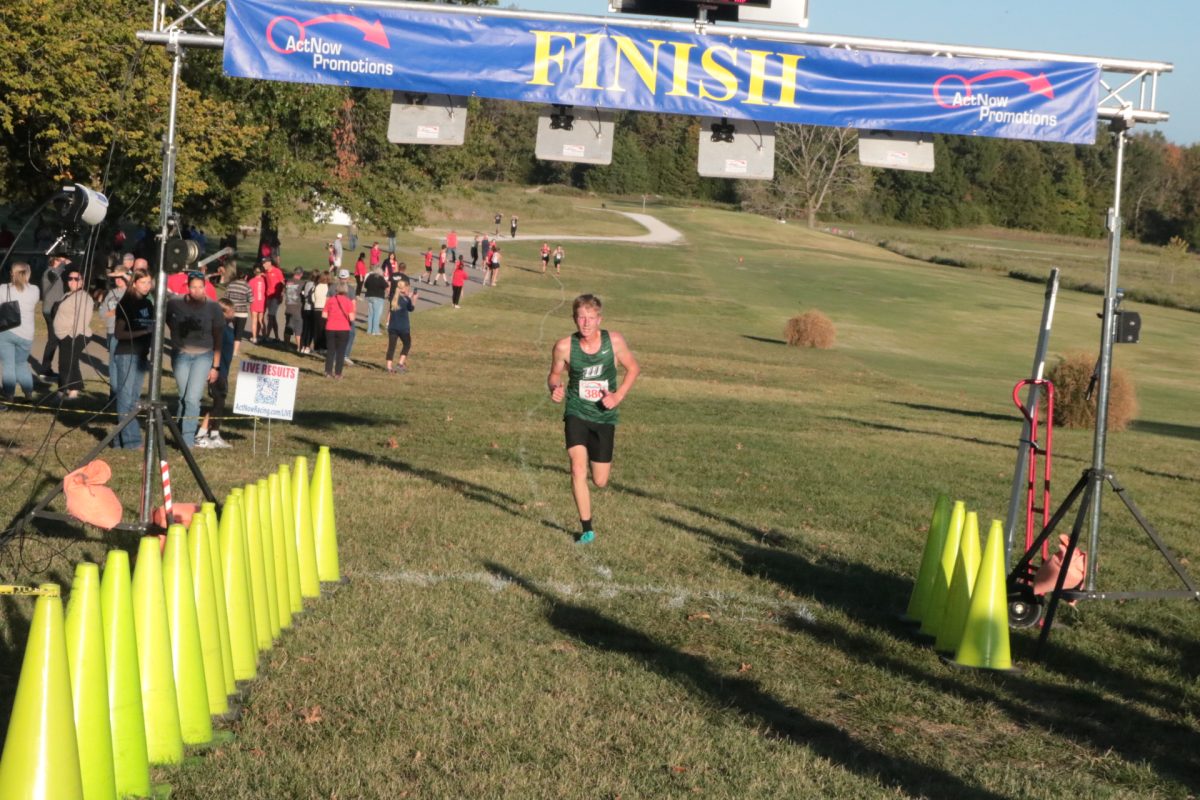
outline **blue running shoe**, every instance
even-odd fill
[[[595,534],[593,530],[589,530],[584,532],[577,538],[576,542],[580,544],[585,544],[593,542],[595,538]]]

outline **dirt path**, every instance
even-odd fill
[[[520,232],[516,241],[525,242],[548,241],[557,243],[563,241],[613,242],[652,245],[677,245],[685,241],[682,233],[649,214],[602,209],[592,209],[607,211],[627,217],[646,229],[646,233],[632,236],[609,236],[530,232]],[[419,293],[416,311],[442,306],[450,305],[451,293],[449,288],[440,285],[432,286],[417,282]],[[484,270],[468,270],[469,277],[464,289],[464,299],[480,291],[491,289],[482,285]],[[418,233],[440,236],[440,229],[419,228]],[[501,236],[499,240],[503,245],[513,242],[512,238]],[[360,302],[360,313],[365,320],[365,302]],[[459,239],[467,244],[459,249],[469,252],[470,241]],[[502,280],[504,274],[502,265]]]

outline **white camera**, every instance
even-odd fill
[[[109,204],[107,197],[103,194],[79,184],[74,184],[62,188],[59,198],[65,202],[59,207],[59,213],[63,221],[71,225],[77,225],[82,222],[90,226],[96,226],[103,222],[106,216]]]

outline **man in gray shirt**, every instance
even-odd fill
[[[206,297],[206,280],[202,273],[189,273],[187,295],[167,301],[166,322],[171,331],[172,369],[178,386],[179,402],[176,413],[184,441],[189,448],[194,444],[199,422],[200,403],[205,387],[218,378],[224,321],[220,305]]]

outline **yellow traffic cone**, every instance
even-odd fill
[[[937,637],[944,614],[955,562],[958,553],[962,530],[965,519],[965,504],[961,501],[955,501],[952,508],[943,549],[936,567],[925,614],[919,631],[926,636]]]
[[[205,516],[206,530],[206,539],[209,545],[213,589],[220,640],[222,663],[222,670],[225,681],[224,690],[227,696],[232,695],[236,692],[236,681],[233,673],[232,652],[232,644],[230,638],[220,545],[219,526],[215,503],[206,502],[200,507]]]
[[[116,800],[116,791],[109,711],[100,596],[100,577],[98,564],[84,562],[77,565],[66,612],[65,625],[66,641],[76,733],[85,800]]]
[[[337,582],[341,580],[333,496],[331,455],[328,446],[320,446],[315,463],[311,487],[314,533],[318,573],[321,582]]]
[[[106,669],[116,791],[119,797],[150,795],[151,791],[145,722],[142,702],[128,554],[122,550],[112,550],[107,555],[101,583],[101,607],[105,641]]]
[[[243,492],[245,525],[247,536],[249,560],[253,594],[257,644],[260,653],[270,648],[279,630],[277,605],[273,595],[273,573],[269,569],[263,535],[260,522],[257,484],[247,484]]]
[[[231,494],[227,499],[221,516],[219,533],[221,554],[221,564],[225,589],[225,601],[228,614],[234,680],[251,680],[257,677],[257,660],[258,652],[253,613],[253,602],[248,575],[242,531],[243,514],[239,496]]]
[[[977,512],[968,512],[960,542],[960,546],[948,595],[945,613],[934,647],[938,652],[954,653],[960,644],[973,589],[981,558]]]
[[[257,634],[258,624],[258,603],[252,568],[250,540],[250,530],[248,524],[247,498],[242,487],[234,487],[230,492],[229,498],[237,498],[242,515],[236,520],[240,530],[240,537],[243,549],[243,562],[245,570],[245,580],[250,601],[249,605],[252,628],[255,632],[255,646],[256,656],[263,649],[258,640]],[[258,586],[259,590],[265,591],[265,586]],[[265,624],[269,633],[269,620]]]
[[[920,623],[925,614],[934,579],[935,570],[943,548],[950,515],[950,501],[946,494],[938,494],[917,577],[910,598],[906,613],[901,619],[908,622]]]
[[[206,514],[195,514],[187,534],[187,545],[194,603],[196,611],[203,669],[209,713],[213,716],[225,715],[229,709],[225,688],[226,682],[225,677],[212,566],[208,541],[209,535]]]
[[[181,730],[183,742],[191,745],[206,744],[213,740],[204,662],[189,558],[187,551],[187,535],[183,525],[173,524],[168,530],[163,559],[164,584]]]
[[[271,564],[273,568],[275,595],[280,629],[285,630],[291,627],[291,606],[289,594],[286,555],[284,547],[282,525],[276,526],[272,509],[272,501],[268,479],[262,477],[258,482],[260,505],[260,513],[265,537],[270,530],[271,550]],[[271,579],[270,571],[267,577]]]
[[[140,541],[132,582],[132,590],[137,650],[148,758],[151,765],[175,764],[182,761],[183,745],[175,683],[170,634],[164,588],[159,536],[145,536]]]
[[[297,456],[295,460],[294,474],[292,478],[292,498],[296,528],[295,533],[296,537],[302,597],[311,598],[319,597],[320,588],[312,521],[312,507],[307,462],[305,456]]]
[[[295,507],[291,471],[289,466],[285,463],[280,465],[278,470],[285,535],[287,536],[289,552],[294,561],[289,563],[289,590],[292,594],[293,599],[299,598],[300,608],[293,607],[294,612],[303,611],[303,600],[302,581],[300,575],[300,559],[298,535],[298,526],[295,514]],[[293,590],[293,580],[296,585]],[[292,568],[294,562],[294,573]]]
[[[46,593],[37,597],[0,763],[0,798],[7,800],[80,800],[84,798],[73,712],[62,603],[57,584],[44,584],[39,588]]]
[[[1007,671],[1012,668],[1010,651],[1003,527],[999,520],[992,521],[974,588],[961,643],[958,647],[954,662],[963,666]]]
[[[272,525],[276,532],[276,539],[278,546],[284,552],[287,590],[286,594],[290,612],[294,614],[302,611],[302,598],[300,592],[298,561],[298,554],[295,543],[293,526],[287,524],[284,501],[284,483],[279,472],[268,475],[268,484],[271,502]]]

